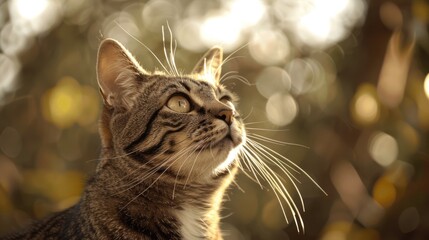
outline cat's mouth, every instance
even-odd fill
[[[228,151],[240,145],[242,141],[241,137],[237,134],[239,136],[234,136],[237,135],[233,133],[231,129],[228,129],[228,133],[222,138],[215,142],[211,144],[210,143],[210,148],[214,149],[215,148],[220,148]]]
[[[207,133],[204,137],[204,135],[199,136],[199,141],[196,141],[199,146],[196,150],[208,150],[212,151],[214,150],[227,152],[232,150],[240,145],[243,141],[242,130],[238,126],[232,125],[230,126],[226,126],[215,129],[210,133]]]

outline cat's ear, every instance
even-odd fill
[[[220,78],[221,74],[221,67],[223,59],[223,50],[221,47],[215,46],[207,52],[205,54],[199,61],[194,68],[191,74],[195,74],[203,76],[204,79],[211,82],[215,85],[219,83]]]
[[[134,101],[138,94],[138,87],[144,72],[144,71],[131,54],[118,41],[111,39],[106,39],[101,42],[98,52],[97,69],[97,78],[99,87],[104,100],[104,104],[110,107],[130,109],[133,105]]]

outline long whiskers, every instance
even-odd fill
[[[286,142],[273,139],[257,134],[251,133],[249,133],[248,136],[254,138],[254,139],[266,142],[277,145],[286,146],[296,146],[308,149],[310,148],[304,145],[293,143]]]
[[[122,181],[128,177],[132,177],[132,175],[136,172],[140,174],[136,176],[135,176],[132,181],[124,185],[116,187],[116,190],[124,189],[116,194],[121,193],[131,189],[137,186],[142,183],[147,179],[149,178],[168,164],[172,164],[179,158],[188,153],[188,150],[192,148],[190,147],[183,149],[168,158],[160,164],[156,164],[154,167],[147,169],[147,164],[142,164],[131,173],[126,176],[123,177],[119,180]],[[163,154],[168,150],[164,150],[166,151],[161,152],[157,155],[151,158],[148,162],[153,161]],[[145,175],[140,175],[143,173]]]
[[[144,177],[148,175],[153,172],[154,173],[159,170],[164,166],[155,164],[155,167],[147,169],[147,164],[142,164],[135,168],[135,169],[119,179],[118,181],[121,182],[127,178],[133,177],[133,181],[130,182],[125,185],[121,186],[116,186],[117,191],[118,190],[124,188],[124,187],[130,189],[142,182],[142,177]],[[151,162],[156,160],[156,159],[164,154],[169,149],[165,149],[154,156],[147,160],[147,163],[151,163]],[[181,154],[182,151],[186,151],[187,148],[185,148],[166,159],[165,163],[166,162],[171,158],[173,158],[177,155]],[[127,154],[120,156],[112,158],[110,159],[121,158],[127,156],[140,150],[136,149],[135,150]],[[185,141],[187,139],[183,139],[183,140],[178,142],[177,144],[179,144]],[[134,177],[131,175],[134,175],[134,173],[138,173],[139,175]],[[146,175],[141,176],[142,173],[145,173]],[[132,187],[130,188],[128,187],[132,185]]]
[[[133,198],[126,204],[120,209],[122,210],[126,208],[126,207],[141,196],[155,184],[163,175],[174,163],[176,161],[181,158],[177,157],[179,158],[170,158],[170,160],[173,159],[173,163],[171,164],[167,167],[164,170],[153,182],[142,191]],[[191,149],[191,147],[187,149]]]
[[[305,212],[305,206],[303,197],[298,186],[301,183],[295,175],[303,174],[311,181],[326,195],[326,193],[315,181],[312,177],[296,164],[279,153],[264,145],[261,142],[283,146],[287,145],[304,147],[306,147],[298,144],[294,144],[273,139],[258,134],[248,133],[248,137],[245,145],[244,145],[239,153],[239,166],[247,176],[257,183],[263,188],[262,182],[266,182],[272,190],[278,202],[287,223],[289,223],[289,218],[291,214],[296,226],[298,232],[306,230],[304,229],[304,222],[300,211]],[[295,202],[294,198],[285,185],[286,181],[290,183],[297,194],[300,204],[300,208]],[[290,213],[287,212],[283,204],[286,204],[290,210]],[[277,169],[281,172],[278,173],[273,169]],[[251,171],[248,174],[246,170]]]
[[[115,22],[123,31],[140,44],[150,52],[158,62],[163,69],[168,73],[169,72],[165,66],[158,57],[149,47],[139,40],[133,35],[124,28],[116,21]]]
[[[178,177],[180,173],[182,168],[186,162],[190,157],[191,156],[195,153],[200,146],[201,145],[195,145],[197,146],[193,146],[193,150],[189,152],[191,153],[187,155],[189,156],[188,157],[182,161],[182,163],[178,170],[176,174],[176,178],[174,183],[172,197],[174,199],[176,188]]]

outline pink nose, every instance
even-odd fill
[[[234,114],[233,110],[229,109],[223,109],[225,110],[221,110],[217,115],[217,118],[224,120],[228,125],[231,125]]]

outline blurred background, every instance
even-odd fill
[[[429,239],[429,66],[429,2],[424,0],[219,0],[213,1],[191,0],[152,0],[148,1],[110,0],[0,0],[0,234],[25,225],[31,221],[68,207],[77,202],[86,180],[94,171],[100,148],[97,125],[101,104],[95,74],[96,50],[102,38],[111,37],[123,43],[147,70],[162,69],[141,41],[163,60],[162,25],[172,27],[173,47],[177,44],[176,65],[188,72],[206,50],[216,44],[223,46],[227,55],[235,52],[222,70],[231,76],[226,78],[225,84],[240,96],[240,111],[247,119],[249,132],[292,144],[288,145],[269,144],[259,137],[259,141],[280,153],[301,167],[328,193],[327,197],[305,174],[294,173],[305,204],[305,211],[301,210],[306,232],[298,232],[289,212],[287,222],[272,191],[262,188],[242,173],[228,194],[224,209],[223,229],[228,233],[225,239],[313,239],[334,240]],[[299,196],[290,181],[284,183],[299,204]],[[244,84],[236,74],[247,79],[251,84]],[[166,45],[171,42],[166,30]]]

